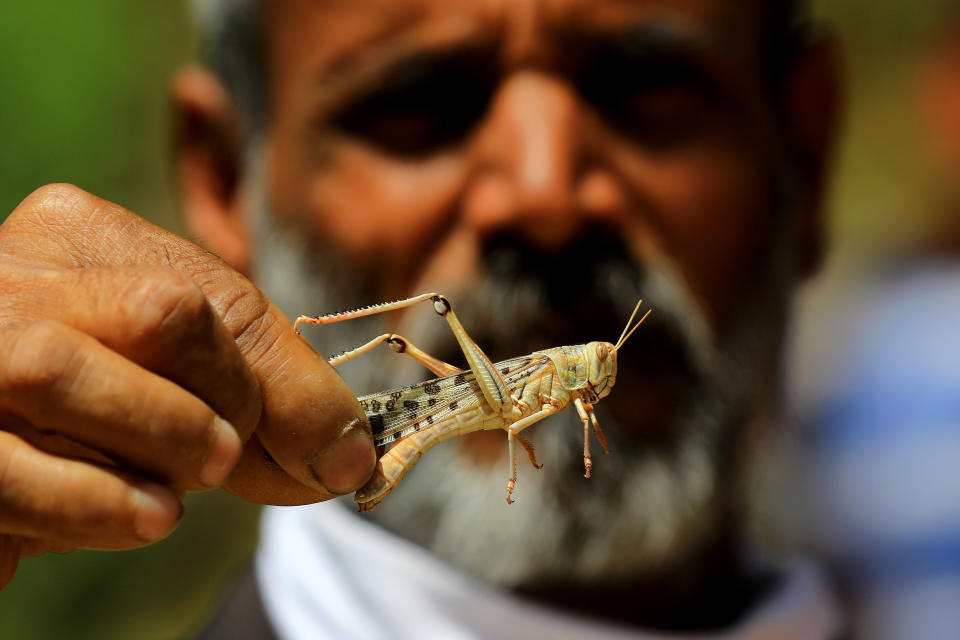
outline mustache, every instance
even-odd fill
[[[516,234],[502,234],[486,238],[482,247],[482,266],[479,279],[466,290],[451,292],[457,314],[473,338],[495,362],[541,349],[600,340],[615,342],[639,298],[654,309],[641,330],[622,347],[621,358],[671,362],[671,366],[689,369],[691,375],[702,376],[710,358],[703,334],[690,325],[698,325],[700,313],[689,301],[684,285],[667,265],[638,261],[620,237],[601,228],[584,232],[576,241],[556,251],[544,251]],[[443,333],[433,330],[419,339],[441,359],[458,358],[459,349]]]

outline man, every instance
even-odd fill
[[[614,454],[596,461],[592,479],[583,480],[576,417],[557,417],[533,429],[544,471],[523,470],[513,507],[504,502],[505,464],[503,434],[483,433],[432,450],[370,518],[380,526],[346,516],[337,504],[267,513],[257,579],[274,632],[291,637],[458,637],[622,633],[609,625],[679,631],[741,630],[747,634],[827,634],[831,617],[803,572],[778,573],[752,566],[741,547],[741,477],[753,428],[769,394],[788,290],[814,266],[819,240],[819,203],[838,90],[832,47],[795,28],[798,9],[787,3],[660,0],[477,2],[224,1],[207,7],[215,26],[211,52],[215,73],[187,70],[174,85],[181,132],[178,158],[186,218],[198,240],[230,264],[107,203],[68,187],[45,188],[22,203],[1,230],[7,367],[0,376],[7,402],[2,446],[8,489],[0,494],[6,558],[47,548],[131,546],[158,538],[175,525],[177,490],[223,485],[243,497],[273,504],[304,504],[352,491],[370,475],[374,455],[365,421],[347,389],[292,331],[280,313],[327,312],[434,290],[447,294],[472,336],[497,360],[546,347],[616,338],[638,296],[647,298],[657,311],[621,353],[617,386],[599,407]],[[312,331],[321,354],[353,347],[389,327],[446,361],[457,357],[445,326],[427,309]],[[369,355],[347,374],[357,394],[417,380],[404,358]],[[449,564],[522,598],[507,599],[463,578]],[[115,466],[100,466],[53,455],[51,451]],[[278,306],[268,301],[244,276],[251,275]]]

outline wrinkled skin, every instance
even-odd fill
[[[78,547],[117,549],[139,546],[166,536],[179,521],[181,493],[223,485],[248,499],[283,504],[324,499],[357,488],[373,470],[374,454],[368,426],[350,390],[294,332],[285,317],[254,285],[211,253],[157,228],[125,210],[68,185],[50,185],[28,196],[0,228],[0,349],[5,355],[0,373],[0,545],[4,584],[12,575],[19,555]]]

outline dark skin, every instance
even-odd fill
[[[0,467],[4,477],[0,494],[4,584],[12,575],[18,555],[83,547],[115,549],[135,547],[162,538],[177,525],[182,493],[221,485],[250,500],[283,504],[308,502],[351,491],[366,480],[375,461],[369,430],[350,390],[294,332],[288,321],[250,282],[211,253],[152,225],[124,209],[68,185],[49,185],[30,195],[0,228],[2,263],[2,332],[6,358],[0,382]]]
[[[761,79],[759,10],[751,4],[703,0],[472,2],[326,2],[283,0],[267,5],[268,105],[264,153],[267,195],[276,215],[320,246],[330,246],[359,269],[379,275],[381,300],[468,282],[477,269],[479,246],[492,234],[513,233],[545,251],[560,249],[590,227],[601,227],[623,236],[637,260],[663,254],[678,265],[706,316],[721,334],[736,318],[736,300],[751,288],[752,271],[765,262],[770,226],[769,186],[784,148],[790,148],[804,184],[798,253],[816,255],[820,190],[836,105],[837,85],[834,49],[823,43],[807,43],[773,94]],[[217,78],[193,68],[180,74],[174,87],[181,131],[178,161],[187,223],[222,260],[117,208],[69,187],[50,187],[28,198],[0,230],[0,251],[17,258],[0,281],[5,295],[30,324],[51,317],[87,336],[96,328],[116,357],[139,365],[158,380],[177,381],[198,365],[182,363],[183,343],[207,345],[204,367],[228,367],[236,383],[226,399],[187,383],[198,425],[182,438],[209,439],[205,421],[216,411],[236,427],[225,466],[244,453],[226,488],[255,501],[292,504],[320,500],[363,484],[374,462],[369,437],[347,390],[246,277],[256,257],[246,223],[250,204],[240,158],[245,123]],[[639,594],[661,605],[696,599],[722,585],[736,595],[721,615],[709,612],[693,626],[719,625],[752,599],[757,585],[743,576],[723,530],[706,553],[715,574],[675,589],[636,583],[603,595],[563,585],[527,595],[599,615],[667,627],[676,621],[610,604]],[[200,460],[169,469],[131,453],[107,468],[71,461],[93,476],[50,492],[54,506],[22,530],[0,519],[0,532],[10,532],[6,549],[40,550],[66,520],[63,493],[113,482],[121,493],[131,477],[149,476],[175,490],[200,488]],[[174,291],[166,308],[191,300],[185,321],[147,323],[134,337],[163,335],[158,363],[111,339],[129,333],[129,319],[112,306],[124,301],[133,262]],[[628,390],[652,418],[636,429],[651,429],[674,412],[671,372],[666,364]],[[109,276],[53,287],[46,303],[17,291],[15,283],[36,284],[47,265],[105,269]],[[118,516],[115,538],[67,537],[62,546],[134,546],[144,541],[129,534],[130,522]],[[60,300],[103,300],[88,325],[78,326]],[[302,452],[321,453],[344,429],[352,451],[334,453],[309,467]],[[135,388],[131,393],[157,412],[172,405]],[[186,330],[199,316],[209,333],[198,337]],[[464,441],[484,459],[484,436]],[[165,533],[176,524],[172,510],[156,529]],[[110,442],[83,441],[89,450],[110,450]],[[263,445],[284,471],[264,465]],[[158,429],[156,448],[177,440]],[[24,475],[24,486],[39,486],[39,477]],[[813,263],[809,259],[797,269],[798,279]],[[40,425],[45,433],[57,433],[57,425]]]

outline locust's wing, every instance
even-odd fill
[[[467,371],[404,387],[363,396],[358,399],[369,420],[376,446],[390,444],[421,429],[442,421],[457,413],[477,408],[485,399],[472,372]],[[549,359],[538,354],[502,361],[495,365],[503,377],[510,393],[522,388],[526,381],[550,365]]]

